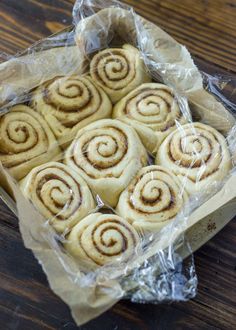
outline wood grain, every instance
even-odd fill
[[[119,303],[104,315],[82,327],[83,330],[102,329],[102,325],[106,324],[105,329],[179,329],[193,329],[234,329],[236,325],[236,313],[235,308],[236,302],[235,287],[236,283],[235,278],[236,269],[235,258],[235,238],[236,222],[233,221],[213,239],[195,254],[196,268],[199,278],[199,285],[197,298],[187,303],[175,303],[171,305],[140,305],[125,301]],[[0,323],[6,325],[8,329],[20,329],[24,330],[37,329],[76,329],[67,306],[53,294],[48,285],[45,275],[30,251],[25,249],[18,228],[18,221],[1,201],[0,206],[0,217],[1,221],[0,230]]]
[[[151,21],[157,24],[169,33],[180,42],[186,45],[191,52],[196,57],[220,66],[225,69],[236,72],[236,44],[235,40],[236,34],[236,5],[235,1],[225,0],[183,0],[179,1],[173,0],[143,0],[139,1],[133,0],[125,0],[127,4],[134,6],[137,12]],[[1,0],[0,25],[1,31],[1,51],[9,54],[13,54],[18,51],[24,49],[37,40],[56,32],[60,29],[72,23],[71,13],[73,6],[74,0],[25,0],[21,1],[15,0]]]
[[[195,254],[196,269],[199,279],[198,295],[195,299],[187,303],[176,303],[169,305],[140,305],[125,301],[119,303],[106,313],[97,319],[80,328],[84,330],[102,329],[106,330],[121,329],[153,329],[236,329],[236,323],[236,275],[236,242],[235,238],[236,224],[235,219],[212,240]],[[45,275],[30,251],[25,249],[18,228],[18,221],[2,202],[0,203],[0,329],[36,330],[41,329],[60,329],[71,330],[77,328],[70,315],[69,309],[49,288]],[[210,0],[138,0],[127,0],[126,3],[133,5],[140,14],[162,27],[179,41],[187,46],[192,53],[200,69],[212,74],[216,72],[223,74],[228,72],[235,73],[236,47],[235,39],[236,33],[236,1]],[[71,13],[74,0],[0,0],[0,50],[2,59],[24,49],[34,42],[55,32],[71,23]]]

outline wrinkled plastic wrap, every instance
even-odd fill
[[[20,228],[25,245],[32,250],[47,274],[51,288],[68,304],[77,323],[82,324],[102,313],[119,300],[126,298],[136,302],[153,303],[176,301],[186,301],[196,296],[197,280],[191,251],[204,243],[200,229],[214,219],[213,225],[220,228],[234,216],[236,195],[235,156],[235,82],[231,77],[211,76],[198,70],[187,49],[158,27],[135,14],[131,8],[116,1],[77,0],[73,10],[74,26],[37,43],[17,57],[8,58],[0,65],[1,81],[0,91],[1,129],[0,133],[1,184],[15,199],[20,223]]]

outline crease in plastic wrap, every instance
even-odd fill
[[[1,134],[0,145],[2,166],[0,172],[1,184],[16,200],[21,233],[26,247],[32,250],[47,275],[51,289],[68,304],[78,325],[82,324],[101,314],[121,299],[129,299],[135,302],[154,303],[189,300],[195,296],[197,291],[197,279],[192,252],[205,242],[203,235],[212,228],[218,231],[235,216],[236,187],[235,164],[236,159],[235,90],[235,78],[217,75],[212,76],[197,69],[187,49],[158,27],[134,13],[133,9],[116,1],[77,0],[73,11],[74,25],[59,33],[37,43],[24,52],[14,57],[0,56],[5,60],[0,66],[0,88]],[[57,116],[58,104],[65,99],[70,99],[61,114]],[[28,149],[33,149],[33,155],[27,165],[20,158],[22,153],[28,162]],[[169,112],[177,114],[163,128],[160,122],[169,119]],[[132,74],[134,61],[139,69],[135,83]],[[23,145],[23,152],[17,145],[16,152],[8,139]],[[5,129],[11,132],[6,139],[3,134]],[[82,104],[78,111],[74,99]],[[122,87],[123,80],[130,82]],[[84,107],[88,112],[83,117]],[[82,170],[86,166],[86,176]]]

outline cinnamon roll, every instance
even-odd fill
[[[73,139],[79,129],[94,121],[100,119],[107,118],[111,115],[112,107],[111,101],[101,88],[95,85],[89,76],[73,76],[69,77],[60,77],[46,83],[35,90],[32,99],[32,106],[44,116],[59,141],[62,145],[64,141],[69,142]]]
[[[180,211],[187,200],[187,194],[181,187],[180,182],[172,172],[160,166],[153,165],[151,166],[145,167],[139,171],[137,175],[126,189],[120,196],[116,211],[120,216],[125,217],[136,229],[151,230],[159,230],[175,218]]]
[[[121,48],[116,48],[106,49],[96,54],[93,58],[90,64],[90,74],[95,83],[104,89],[104,90],[110,97],[113,103],[115,103],[134,89],[141,84],[145,82],[150,82],[151,80],[148,74],[140,53],[137,49],[130,45],[126,44]]]
[[[132,125],[136,130],[140,137],[144,145],[151,153],[156,152],[160,144],[170,132],[176,129],[176,123],[184,124],[188,121],[186,117],[191,118],[190,113],[183,114],[173,93],[172,89],[165,85],[156,83],[147,83],[140,86],[131,92],[114,106],[113,117],[121,120]]]
[[[0,160],[3,164],[18,181],[22,178],[34,167],[51,160],[54,159],[60,155],[61,151],[53,134],[47,123],[42,116],[29,107],[22,105],[18,105],[11,108],[8,113],[0,117]]]
[[[34,169],[21,181],[21,188],[23,193],[35,206],[44,217],[45,217],[58,233],[62,233],[68,230],[86,216],[94,209],[96,205],[91,192],[85,181],[76,173],[72,169],[65,165],[57,162],[50,162]]]
[[[108,119],[104,119],[91,124],[79,131],[74,141],[65,153],[65,163],[79,173],[89,185],[100,197],[103,201],[114,207],[117,203],[120,194],[125,188],[136,174],[141,167],[147,164],[147,153],[134,129],[131,127],[119,121]]]
[[[90,268],[96,268],[111,263],[116,263],[127,262],[134,256],[136,247],[140,244],[141,240],[136,230],[126,221],[117,215],[96,213],[86,217],[73,228],[68,236],[65,246],[66,250],[77,260]]]
[[[187,124],[182,126],[167,137],[160,147],[156,159],[156,164],[159,164],[173,171],[181,181],[183,185],[189,194],[205,189],[213,183],[222,180],[229,172],[232,166],[231,157],[226,140],[219,132],[210,126],[200,123]]]

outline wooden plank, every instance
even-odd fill
[[[236,221],[233,221],[211,241],[195,254],[196,268],[199,278],[198,296],[188,303],[175,303],[171,305],[145,305],[135,304],[128,301],[121,302],[99,318],[80,328],[83,329],[98,329],[98,325],[106,324],[106,329],[175,329],[187,329],[190,324],[193,329],[232,329],[236,327],[236,312],[234,307],[236,303],[235,286],[235,239]],[[18,230],[18,221],[1,201],[0,206],[0,217],[1,221],[0,230],[0,269],[0,324],[5,324],[10,329],[76,329],[75,325],[66,306],[49,288],[45,275],[30,251],[25,249]]]
[[[236,24],[235,20],[236,14],[236,6],[235,1],[213,0],[206,1],[202,0],[195,1],[191,0],[180,0],[182,1],[168,0],[164,1],[158,0],[143,0],[139,1],[133,0],[125,0],[127,4],[134,6],[137,12],[158,25],[169,33],[180,42],[186,45],[193,55],[200,58],[211,62],[231,71],[236,72],[236,47],[235,38]],[[39,39],[49,35],[68,25],[72,22],[71,12],[73,7],[74,0],[60,0],[56,1],[44,0],[25,0],[21,1],[15,0],[1,0],[0,8],[1,50],[7,53],[12,54],[27,47],[31,44]]]

